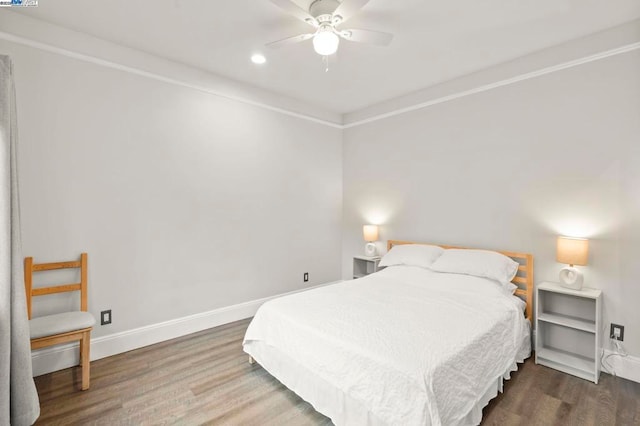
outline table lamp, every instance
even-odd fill
[[[587,265],[588,255],[588,239],[565,237],[558,237],[557,242],[557,254],[556,258],[557,262],[570,265],[561,270],[559,275],[560,281],[560,285],[564,287],[576,290],[581,290],[583,283],[583,274],[573,265]]]
[[[377,255],[377,250],[376,245],[373,243],[378,240],[378,225],[363,225],[363,232],[364,240],[368,242],[365,246],[365,252],[366,256],[373,257]]]

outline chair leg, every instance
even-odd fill
[[[83,340],[81,339],[79,343],[79,366],[82,366],[83,364],[83,343],[82,345]],[[84,336],[83,337],[84,339]]]
[[[81,361],[80,359],[82,374],[82,390],[86,390],[89,389],[90,383],[90,332],[85,332],[80,343],[80,351]]]

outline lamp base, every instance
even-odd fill
[[[365,255],[369,257],[373,257],[377,255],[377,250],[376,245],[372,242],[368,242],[365,246]]]
[[[560,284],[563,287],[572,289],[577,290],[581,290],[583,285],[584,278],[582,273],[576,268],[571,266],[567,266],[562,269],[559,274]]]

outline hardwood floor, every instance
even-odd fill
[[[83,392],[78,390],[79,368],[69,369],[37,377],[36,382],[41,402],[41,416],[37,424],[72,424],[121,425],[159,424],[292,425],[330,425],[331,421],[282,385],[257,364],[250,365],[240,346],[249,319],[216,328],[93,362],[91,372],[91,389]],[[484,410],[483,425],[640,425],[640,384],[603,374],[598,385],[535,364],[529,358],[505,385],[505,392],[493,400]]]

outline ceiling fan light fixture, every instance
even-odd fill
[[[315,52],[324,57],[324,61],[328,65],[328,56],[335,54],[338,50],[341,38],[354,43],[365,43],[380,46],[388,46],[393,38],[393,34],[363,29],[356,29],[344,30],[337,28],[361,10],[371,0],[306,0],[302,3],[310,3],[306,9],[298,5],[302,0],[269,0],[275,5],[296,18],[314,27],[314,32],[301,34],[266,44],[270,48],[276,48],[312,39]]]
[[[336,35],[331,27],[327,28],[326,27],[320,29],[315,35],[313,39],[313,43],[314,49],[318,54],[324,56],[328,56],[334,54],[338,50],[339,42],[340,41],[338,35]]]

